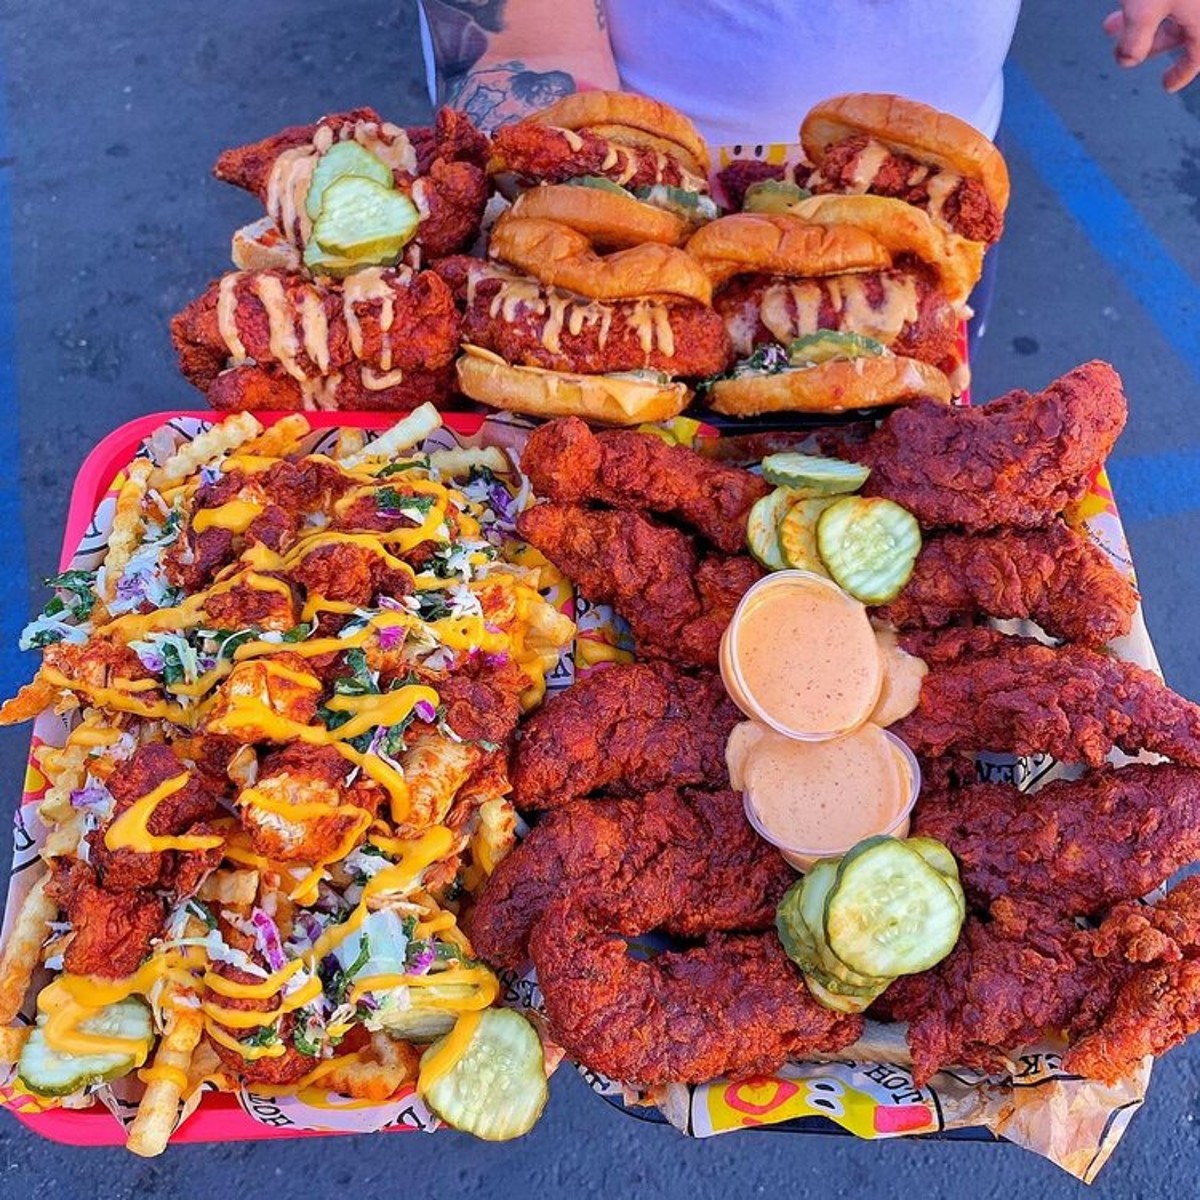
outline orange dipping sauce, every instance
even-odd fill
[[[880,834],[905,837],[920,784],[919,767],[903,742],[870,722],[844,737],[817,742],[788,738],[760,724],[747,721],[734,728],[727,745],[727,762],[733,787],[743,792],[747,817],[760,835],[776,846],[793,866],[806,871],[818,858],[842,854],[864,838]]]
[[[782,571],[766,577],[745,594],[721,642],[721,671],[728,693],[743,712],[787,736],[812,741],[840,737],[869,720],[882,693],[885,664],[865,607],[829,580],[805,571]]]

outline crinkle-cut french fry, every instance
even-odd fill
[[[353,427],[343,427],[339,431],[333,451],[332,456],[335,460],[340,462],[357,456],[363,449],[366,444],[366,434],[364,429]]]
[[[362,451],[341,461],[342,467],[353,468],[371,459],[392,457],[415,446],[441,427],[443,423],[441,415],[432,403],[426,402],[414,410],[382,434],[379,438],[365,446]]]
[[[189,1095],[203,1083],[213,1084],[218,1091],[236,1091],[238,1087],[237,1081],[227,1071],[219,1055],[207,1040],[202,1040],[195,1049],[188,1070],[188,1086],[185,1094]]]
[[[126,471],[126,478],[118,494],[107,551],[101,570],[103,581],[101,599],[108,602],[115,598],[118,583],[132,554],[139,544],[144,528],[143,504],[154,465],[146,458],[137,458],[130,463]]]
[[[0,1030],[0,1066],[16,1063],[33,1027],[27,1026],[2,1026]]]
[[[33,885],[19,909],[0,957],[0,1025],[11,1024],[20,1011],[34,971],[39,962],[41,946],[47,935],[49,926],[58,913],[57,903],[47,894],[46,887],[49,877],[48,871]]]
[[[464,448],[437,450],[429,454],[430,466],[444,477],[455,478],[468,475],[473,468],[486,468],[497,474],[507,474],[512,472],[512,464],[502,450],[494,446],[477,448]]]
[[[55,824],[48,835],[41,851],[41,856],[48,861],[55,858],[76,856],[88,830],[86,814],[83,810],[73,810],[72,814],[66,819]]]
[[[301,442],[311,431],[311,426],[304,414],[292,413],[267,428],[260,435],[240,448],[240,453],[251,456],[264,457],[281,457],[298,452],[301,448]]]
[[[408,1083],[415,1079],[419,1070],[420,1054],[412,1045],[392,1039],[384,1033],[372,1034],[370,1046],[362,1049],[354,1059],[339,1062],[333,1069],[320,1078],[319,1084],[334,1092],[356,1099],[380,1102],[387,1100]]]
[[[39,673],[30,683],[21,687],[17,695],[0,705],[0,725],[17,724],[32,719],[54,703],[61,689],[43,679]]]
[[[252,414],[243,412],[233,415],[178,448],[150,478],[150,486],[160,490],[183,481],[203,466],[231,451],[240,448],[263,432],[262,426]]]
[[[253,904],[257,896],[260,881],[259,872],[255,869],[223,869],[215,872],[202,883],[197,898],[206,903],[212,902],[227,906],[246,907]]]
[[[196,1009],[166,1003],[168,1013],[166,1025],[155,1052],[150,1070],[163,1075],[151,1075],[128,1134],[127,1149],[140,1156],[152,1157],[162,1153],[174,1128],[183,1091],[179,1080],[187,1080],[193,1055],[203,1031],[203,1015]]]
[[[86,779],[86,767],[90,748],[82,745],[68,745],[44,756],[40,765],[52,782],[38,808],[39,815],[46,823],[55,824],[67,821],[77,812],[70,804],[71,793],[83,787]]]

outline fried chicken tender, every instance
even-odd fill
[[[291,412],[325,408],[346,411],[410,411],[427,402],[443,408],[454,390],[454,364],[436,369],[416,369],[405,371],[399,381],[381,388],[377,380],[367,383],[369,368],[350,362],[336,375],[320,379],[320,386],[301,383],[273,366],[241,365],[222,371],[207,388],[207,401],[214,410],[225,412],[241,412],[267,409]]]
[[[925,788],[914,816],[914,834],[942,840],[956,856],[970,902],[985,908],[1000,896],[1040,901],[1064,916],[1091,916],[1120,901],[1144,895],[1177,870],[1200,857],[1200,770],[1169,764],[1133,764],[1119,769],[1105,768],[1077,780],[1056,780],[1030,794],[1004,784],[978,783],[953,792],[932,793]]]
[[[705,1081],[724,1076],[736,1079],[773,1073],[790,1057],[838,1050],[860,1037],[864,1018],[837,1013],[814,1000],[773,932],[754,934],[712,934],[701,947],[661,953],[647,961],[633,958],[623,937],[614,936],[610,923],[574,900],[564,899],[553,904],[532,932],[531,947],[553,1039],[581,1064],[615,1078],[644,1085]],[[649,926],[662,919],[664,911],[648,908],[642,920]]]
[[[630,624],[641,655],[693,666],[716,666],[720,639],[741,596],[763,573],[748,556],[700,555],[685,533],[656,524],[635,512],[590,510],[576,505],[547,503],[525,510],[518,519],[518,533],[575,582],[590,601],[612,604]]]
[[[371,268],[351,277],[355,281],[309,280],[299,274],[280,271],[238,272],[214,283],[171,320],[171,332],[181,372],[195,387],[207,392],[217,386],[213,406],[238,408],[230,396],[251,390],[257,400],[267,399],[267,377],[279,395],[271,395],[272,407],[380,407],[388,398],[383,393],[396,391],[406,403],[415,385],[426,392],[430,381],[445,379],[459,347],[460,321],[451,292],[435,272]],[[222,286],[234,299],[225,324],[220,317]],[[280,312],[290,328],[290,339],[279,334]],[[324,336],[314,340],[311,329],[322,324]],[[237,374],[234,383],[223,376],[229,367]],[[254,376],[254,384],[237,383]]]
[[[971,240],[993,243],[1000,238],[1004,225],[1004,214],[995,205],[980,180],[961,177],[939,206],[940,215],[955,232]],[[875,168],[866,189],[867,193],[897,198],[922,209],[931,210],[931,180],[940,173],[937,167],[890,149]],[[878,149],[880,144],[865,134],[853,134],[827,148],[820,166],[807,181],[807,186],[816,193],[862,191],[860,160],[866,151]]]
[[[1017,390],[981,407],[959,408],[923,401],[894,411],[865,443],[842,442],[839,450],[872,468],[862,493],[891,499],[912,511],[923,527],[957,527],[976,532],[1004,526],[1031,528],[1046,525],[1085,492],[1089,472],[1104,461],[1125,423],[1127,407],[1119,376],[1108,363],[1094,361],[1073,369],[1037,394]]]
[[[1062,1063],[1066,1070],[1109,1081],[1128,1073],[1146,1053],[1161,1053],[1200,1028],[1196,967],[1200,969],[1200,878],[1190,876],[1153,907],[1128,902],[1115,908],[1097,930],[1079,929],[1072,920],[1035,903],[999,898],[992,907],[990,921],[970,917],[952,954],[931,971],[897,980],[883,996],[892,1018],[907,1021],[915,1084],[922,1086],[943,1066],[962,1065],[988,1071],[1006,1068],[1011,1054],[1053,1032],[1067,1032],[1070,1045]]]
[[[583,421],[573,417],[552,421],[533,431],[523,451],[521,465],[538,497],[564,503],[578,504],[592,501],[623,509],[647,510],[679,518],[719,548],[733,555],[745,548],[747,515],[753,504],[771,489],[762,478],[737,468],[711,463],[684,446],[669,445],[656,436],[630,431],[608,431],[595,435]]]
[[[1081,645],[1050,647],[1031,639],[1009,637],[988,628],[971,628],[901,636],[901,646],[929,664],[916,710],[892,728],[922,758],[985,750],[1018,754],[1048,753],[1061,761],[1101,766],[1114,746],[1132,755],[1145,748],[1190,766],[1200,766],[1200,706],[1175,693],[1150,671]]]
[[[525,961],[529,934],[556,897],[603,895],[610,930],[632,934],[656,927],[642,923],[647,911],[662,912],[661,927],[679,936],[692,937],[716,930],[758,930],[772,927],[776,905],[796,876],[780,855],[756,835],[745,819],[740,797],[732,792],[669,788],[625,799],[571,802],[552,810],[496,868],[469,918],[469,933],[475,950],[494,965],[517,968]]]
[[[467,248],[477,235],[487,198],[486,166],[489,143],[464,114],[444,107],[437,114],[434,126],[405,130],[384,121],[373,108],[362,108],[323,117],[315,123],[290,127],[258,142],[223,151],[213,171],[217,178],[252,192],[269,208],[272,200],[272,175],[281,153],[316,155],[316,143],[357,140],[369,150],[380,147],[391,162],[404,161],[415,170],[393,165],[393,182],[398,190],[413,197],[422,215],[414,241],[428,257],[438,257]],[[290,228],[283,228],[281,212],[271,212],[290,241],[302,246],[309,232],[307,222],[296,213]],[[403,151],[406,142],[412,147],[406,155]]]
[[[493,134],[491,171],[495,174],[508,172],[543,183],[560,183],[583,176],[603,176],[631,189],[659,183],[696,190],[703,189],[704,183],[682,167],[673,155],[616,143],[589,130],[567,131],[530,119],[501,127]]]
[[[465,276],[466,286],[460,290],[464,305],[462,339],[498,354],[513,364],[589,374],[653,369],[677,376],[705,376],[725,370],[733,356],[724,323],[713,309],[696,301],[676,298],[630,299],[607,301],[585,299],[473,259],[463,268],[460,261],[435,267],[449,282]],[[670,332],[669,342],[661,331],[647,344],[645,327],[656,309]]]
[[[161,931],[165,913],[164,900],[150,892],[134,891],[115,892],[106,890],[99,885],[92,867],[78,859],[56,858],[52,864],[52,874],[46,893],[60,905],[73,929],[64,953],[64,969],[70,973],[115,978],[131,975],[150,952],[150,943]]]
[[[1099,547],[1058,520],[1040,530],[1005,529],[983,534],[939,534],[925,540],[910,580],[896,599],[876,611],[876,615],[899,628],[936,628],[979,616],[1031,619],[1052,637],[1099,646],[1127,633],[1139,599],[1135,588]]]
[[[290,578],[305,589],[306,593],[319,595],[328,600],[367,606],[380,594],[396,598],[412,593],[413,585],[411,574],[390,566],[382,553],[370,546],[351,543],[316,546],[288,571]]]
[[[156,837],[212,834],[211,821],[222,815],[219,794],[201,774],[191,771],[164,742],[143,744],[129,759],[116,765],[106,784],[116,802],[111,820],[88,836],[89,860],[100,885],[110,893],[160,890],[179,897],[195,892],[203,878],[220,864],[222,853],[220,846],[208,850],[144,852],[130,849],[109,850],[104,842],[109,827],[139,799],[166,782],[188,771],[189,779],[181,789],[163,798],[154,808],[145,827]]]
[[[893,352],[939,366],[957,363],[960,318],[943,293],[932,270],[916,266],[856,273],[852,277],[863,290],[852,302],[838,277],[799,280],[759,274],[742,275],[724,286],[714,298],[714,308],[720,313],[733,339],[734,353],[744,357],[763,344],[782,343],[826,329],[856,333],[882,340]],[[896,317],[888,309],[888,299],[899,287],[915,294],[915,312],[896,328]]]
[[[515,804],[524,811],[561,807],[574,798],[610,788],[634,791],[671,784],[726,786],[725,744],[730,731],[743,717],[727,696],[719,676],[712,671],[690,676],[669,665],[639,663],[601,668],[548,701],[525,722],[511,759]]]
[[[348,853],[354,843],[349,841],[357,830],[359,841],[385,798],[381,787],[361,775],[351,786],[345,782],[351,766],[334,747],[293,743],[266,756],[254,784],[242,790],[238,798],[241,820],[256,851],[278,861],[318,862]],[[302,811],[309,805],[319,805],[324,810],[314,814]],[[288,816],[286,808],[296,806],[302,815]]]

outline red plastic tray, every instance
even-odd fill
[[[161,426],[181,417],[220,420],[220,415],[208,410],[173,410],[143,416],[118,427],[98,442],[81,464],[72,489],[59,567],[65,569],[115,478],[135,456],[144,439]],[[210,1142],[328,1136],[337,1136],[344,1131],[301,1130],[291,1125],[278,1129],[246,1118],[236,1097],[229,1093],[208,1093],[196,1110],[172,1136],[171,1143]],[[124,1128],[101,1104],[85,1109],[9,1110],[34,1133],[58,1143],[81,1146],[122,1146],[127,1138]],[[404,414],[321,411],[305,413],[312,428],[353,427],[386,430]],[[467,436],[477,431],[484,420],[483,414],[443,413],[445,426]],[[255,413],[261,424],[268,427],[289,414],[282,412]],[[409,1132],[411,1127],[396,1124],[382,1132]]]

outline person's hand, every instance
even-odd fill
[[[1200,0],[1122,0],[1122,7],[1109,15],[1103,23],[1104,31],[1116,41],[1114,55],[1122,67],[1134,67],[1157,55],[1176,50],[1183,51],[1163,76],[1163,86],[1169,92],[1177,92],[1192,82],[1200,72]]]

